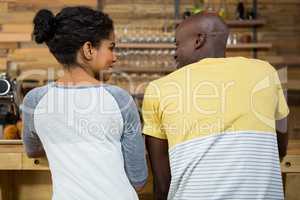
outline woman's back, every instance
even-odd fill
[[[48,159],[53,181],[53,199],[87,199],[116,199],[133,200],[138,198],[129,180],[139,182],[145,180],[147,173],[143,170],[133,176],[132,172],[125,171],[126,166],[138,166],[136,170],[143,169],[144,165],[143,160],[139,159],[134,161],[126,159],[125,155],[131,154],[134,158],[141,158],[144,151],[143,141],[139,140],[135,140],[135,151],[133,155],[127,147],[131,145],[129,140],[126,138],[129,134],[128,130],[131,129],[130,137],[134,137],[139,138],[140,130],[140,126],[136,119],[137,111],[132,99],[126,92],[119,88],[113,86],[102,84],[91,86],[72,87],[66,86],[66,87],[55,84],[51,84],[32,90],[24,100],[24,110],[31,108],[33,113],[32,118],[34,131],[42,142],[44,148]],[[34,135],[25,134],[24,142],[29,143]],[[24,121],[25,125],[30,123]],[[31,127],[25,127],[26,130]]]

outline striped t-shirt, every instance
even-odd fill
[[[283,199],[283,193],[279,158],[275,127],[275,121],[288,115],[288,109],[276,70],[269,64],[259,60],[238,57],[230,58],[205,59],[201,61],[187,66],[174,72],[167,76],[150,83],[146,90],[143,105],[144,128],[142,133],[158,138],[168,140],[171,172],[171,183],[168,196],[168,200],[201,200],[267,199]]]
[[[25,96],[22,107],[24,124],[23,137],[25,148],[28,153],[34,152],[43,147],[47,156],[52,177],[53,187],[53,200],[110,200],[114,199],[121,200],[137,200],[138,198],[133,186],[139,187],[145,184],[147,176],[147,167],[145,157],[144,141],[141,133],[140,124],[140,120],[137,108],[131,96],[125,91],[117,87],[103,84],[88,86],[60,86],[54,83],[45,86],[33,89]]]

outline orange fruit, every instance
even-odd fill
[[[16,126],[18,130],[18,134],[19,138],[22,138],[23,124],[23,123],[21,120],[17,122],[16,125]]]
[[[6,139],[18,139],[18,129],[16,125],[13,125],[9,124],[11,125],[7,125],[4,127],[3,134],[3,138]]]

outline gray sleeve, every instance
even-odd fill
[[[148,174],[147,165],[145,155],[145,146],[144,139],[141,132],[141,125],[140,118],[137,107],[132,97],[125,91],[117,87],[109,85],[105,87],[110,93],[114,97],[118,104],[122,114],[124,124],[123,129],[123,134],[121,140],[122,149],[124,160],[125,170],[130,181],[132,185],[136,187],[143,186],[146,182]]]
[[[28,155],[31,155],[35,153],[35,152],[39,152],[43,151],[43,147],[41,142],[36,132],[34,125],[34,111],[39,101],[43,96],[46,92],[46,90],[42,88],[36,88],[28,92],[26,96],[24,97],[23,102],[21,106],[23,125],[23,141],[25,149]]]

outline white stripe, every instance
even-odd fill
[[[181,157],[170,160],[170,161],[172,165],[176,165],[181,163],[185,163],[191,159],[198,159],[206,157],[206,158],[211,157],[225,157],[226,155],[226,158],[231,157],[243,157],[247,158],[248,156],[251,157],[251,156],[260,159],[268,158],[273,157],[271,158],[275,158],[279,157],[275,154],[273,153],[277,151],[277,149],[272,149],[268,151],[261,150],[257,150],[257,148],[238,148],[230,151],[225,149],[218,149],[212,150],[206,154],[200,154],[203,152],[199,152],[199,153],[195,155],[191,154],[190,155],[189,157]]]
[[[241,180],[239,179],[245,180],[245,178],[241,178],[237,176],[230,176],[222,174],[223,175],[217,174],[215,175],[217,176],[210,176],[204,177],[206,176],[197,177],[197,180],[207,182],[217,182],[227,180]],[[272,183],[274,181],[280,182],[283,180],[280,177],[276,176],[272,176],[268,174],[260,174],[258,178],[257,173],[254,180],[254,181],[258,181],[259,178],[265,180],[267,178],[266,182],[267,181],[271,181],[272,179]],[[248,182],[249,179],[251,182],[250,177],[251,179],[254,177],[248,176],[247,177],[246,176]],[[195,181],[189,181],[189,185],[192,182],[197,182]]]
[[[264,163],[270,165],[274,165],[279,167],[279,161],[276,156],[274,159],[269,158],[249,156],[239,156],[233,155],[231,156],[227,156],[221,157],[223,156],[217,157],[216,156],[213,158],[203,158],[201,161],[201,166],[212,164],[219,164],[221,163],[226,164],[224,163],[228,164],[232,163],[232,166],[236,166],[238,164],[233,164],[235,163],[243,161],[243,163],[239,163],[239,165],[245,165],[251,163],[255,163],[252,165],[255,165],[257,163]],[[189,166],[197,164],[198,165],[197,159],[196,161],[182,163],[179,165],[173,165],[175,164],[171,163],[171,170],[175,170],[177,171],[188,167]]]
[[[169,153],[171,158],[175,153],[176,156],[181,153],[183,153],[187,150],[195,151],[199,151],[200,149],[204,149],[212,143],[214,143],[218,142],[218,145],[225,145],[223,146],[229,145],[233,145],[235,146],[241,144],[262,144],[262,145],[266,144],[270,146],[276,147],[276,136],[272,135],[270,136],[272,137],[265,138],[261,136],[263,135],[257,135],[253,137],[253,133],[251,136],[245,134],[242,138],[241,135],[232,135],[228,136],[223,135],[218,138],[214,137],[208,138],[203,142],[201,138],[190,143],[190,144],[182,146],[180,149],[179,147],[175,150]],[[271,143],[270,144],[270,140],[271,139],[275,142]],[[247,137],[247,141],[243,141],[246,139]],[[181,150],[185,150],[185,151],[183,151]]]
[[[223,135],[240,135],[242,136],[244,134],[255,134],[265,136],[275,136],[276,138],[276,134],[271,132],[258,131],[252,130],[246,130],[248,131],[243,131],[227,132],[212,134],[211,134],[207,136],[203,137],[200,138],[202,140],[209,139],[213,137],[219,137]],[[169,150],[169,154],[173,154],[172,153],[176,148],[180,148],[180,146],[189,145],[193,142],[197,142],[199,139],[199,138],[195,138],[195,139],[185,141],[185,142],[178,144],[173,147],[172,146]]]
[[[169,151],[172,178],[169,195],[169,199],[177,199],[177,194],[180,200],[187,199],[191,200],[194,195],[197,200],[205,198],[207,195],[208,199],[213,199],[214,195],[221,196],[230,196],[236,192],[243,197],[247,197],[248,193],[256,197],[262,196],[263,200],[266,195],[277,194],[279,200],[282,196],[282,183],[276,135],[275,134],[256,132],[252,133],[246,132],[235,133],[214,135],[209,137],[192,140],[176,146]],[[221,188],[220,190],[216,191],[217,188]],[[211,191],[212,195],[208,195]],[[258,191],[265,191],[263,193]]]

